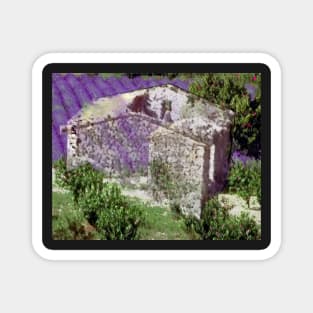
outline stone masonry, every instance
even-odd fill
[[[89,161],[96,169],[104,171],[108,176],[137,175],[148,175],[148,180],[151,193],[157,199],[167,199],[173,203],[177,203],[184,214],[189,214],[199,217],[201,213],[201,209],[208,198],[223,189],[227,177],[230,151],[231,147],[230,132],[232,124],[233,112],[222,110],[202,99],[172,85],[165,85],[135,91],[111,97],[102,98],[84,108],[65,125],[61,127],[61,131],[67,133],[67,168],[73,168]]]
[[[177,203],[184,214],[192,214],[200,218],[201,209],[209,195],[208,190],[208,182],[210,155],[209,147],[202,143],[169,129],[164,128],[160,128],[155,131],[151,137],[149,152],[149,159],[152,165],[154,160],[156,165],[160,167],[164,166],[166,171],[155,169],[150,165],[148,180],[151,189],[152,188],[154,197],[160,200],[169,199],[174,206]]]

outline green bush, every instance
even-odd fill
[[[196,76],[190,86],[190,91],[195,94],[208,100],[223,109],[232,109],[235,113],[235,118],[233,130],[233,145],[234,150],[238,150],[247,151],[249,155],[259,157],[260,151],[260,134],[261,112],[261,74],[227,73],[210,73]]]
[[[207,204],[203,210],[200,220],[194,217],[185,217],[185,223],[188,230],[196,239],[207,240],[257,240],[261,238],[260,227],[253,218],[249,217],[247,213],[243,213],[239,216],[233,216],[229,214],[228,210],[221,206],[215,197],[207,202]]]
[[[101,210],[99,214],[98,218],[96,222],[96,226],[99,233],[101,239],[106,240],[133,240],[138,239],[138,228],[143,220],[143,210],[139,204],[130,200],[126,201],[126,197],[125,200],[124,205],[116,205],[108,209]]]
[[[52,236],[54,240],[82,240],[93,239],[95,236],[95,232],[88,229],[86,220],[82,211],[75,209],[69,210],[64,210],[60,212],[55,216],[53,216],[52,225]]]
[[[257,196],[259,202],[261,203],[261,160],[249,160],[245,164],[239,161],[235,161],[230,168],[228,179],[228,191],[232,193],[236,193],[248,201],[250,196]]]
[[[136,239],[138,228],[143,219],[142,211],[140,206],[121,194],[121,190],[118,185],[103,182],[104,175],[94,169],[88,164],[83,165],[75,169],[68,171],[65,164],[64,160],[60,160],[53,165],[56,170],[56,179],[58,185],[69,190],[72,194],[75,206],[74,212],[81,218],[87,219],[89,224],[96,227],[101,239],[114,240],[127,240]],[[62,220],[56,220],[57,224],[55,226],[66,234],[67,237],[74,237],[70,230],[71,226],[68,221],[68,217],[66,215]],[[78,228],[80,220],[78,220],[76,225]],[[72,215],[68,216],[72,219]]]
[[[103,183],[103,189],[89,189],[79,198],[78,203],[78,207],[83,211],[85,216],[91,225],[96,225],[97,219],[98,221],[99,216],[102,211],[110,211],[115,210],[115,208],[123,207],[127,207],[126,197],[121,194],[121,189],[115,184]]]
[[[94,170],[92,166],[88,163],[71,170],[67,170],[66,165],[64,159],[60,159],[54,163],[54,167],[56,171],[56,184],[63,188],[69,190],[72,194],[75,205],[77,205],[79,198],[83,197],[87,193],[93,192],[94,193],[99,194],[103,191],[103,186],[104,174],[98,171]]]
[[[87,192],[83,194],[85,195],[79,197],[76,206],[76,208],[82,211],[85,217],[91,225],[95,225],[98,217],[101,210],[104,209],[105,203],[105,198],[102,192],[90,191]]]

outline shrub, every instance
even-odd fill
[[[103,183],[103,188],[99,189],[88,189],[84,194],[84,195],[79,198],[78,203],[78,207],[83,211],[85,216],[90,224],[95,225],[101,212],[104,211],[110,211],[123,206],[127,206],[126,203],[126,198],[122,195],[119,187],[115,184]]]
[[[235,160],[230,169],[228,177],[228,192],[236,193],[242,197],[247,200],[252,196],[256,196],[261,203],[261,160],[248,160],[244,163],[239,160]]]
[[[75,209],[65,210],[61,211],[57,216],[53,216],[52,227],[52,232],[53,232],[52,236],[54,240],[82,240],[93,239],[96,235],[95,231],[93,231],[88,227],[87,222],[82,211]]]
[[[137,203],[130,200],[126,201],[126,197],[124,205],[110,207],[110,209],[105,209],[100,211],[96,224],[99,234],[101,239],[108,240],[133,240],[138,239],[138,228],[143,220],[143,212],[141,206]]]
[[[208,100],[223,109],[232,109],[235,113],[235,118],[233,130],[233,139],[234,149],[245,150],[251,155],[259,158],[260,152],[260,133],[261,111],[261,74],[255,74],[215,73],[210,73],[208,74],[202,74],[195,77],[193,82],[190,86],[190,91],[195,94]]]
[[[72,194],[75,205],[78,205],[79,198],[83,197],[87,193],[93,192],[97,194],[101,193],[103,188],[103,184],[104,174],[98,171],[94,170],[92,166],[88,163],[76,168],[71,170],[67,170],[66,165],[64,159],[60,159],[54,163],[54,167],[56,171],[56,183],[61,187],[69,190]]]
[[[60,186],[68,189],[72,194],[75,205],[75,209],[71,211],[70,216],[64,215],[61,220],[56,220],[57,224],[55,226],[59,233],[65,233],[64,237],[73,238],[73,231],[70,230],[75,228],[75,233],[80,234],[82,220],[77,218],[86,219],[91,225],[96,227],[101,239],[114,240],[127,240],[136,239],[138,227],[143,219],[142,211],[140,206],[121,194],[121,190],[117,184],[103,183],[104,175],[94,169],[88,163],[70,171],[66,171],[66,166],[64,160],[60,160],[55,163],[56,175],[57,182]],[[75,217],[78,219],[68,220]]]
[[[55,181],[58,186],[62,188],[63,187],[67,187],[66,183],[65,182],[67,169],[66,166],[66,162],[64,158],[60,158],[59,160],[53,162],[53,167],[55,170],[55,177],[56,181]]]
[[[221,206],[215,197],[207,202],[207,204],[203,210],[201,215],[201,219],[199,220],[193,217],[186,217],[185,223],[188,230],[196,239],[209,240],[257,240],[261,238],[260,227],[253,218],[249,217],[247,213],[243,213],[239,216],[233,216],[229,214],[228,210]]]

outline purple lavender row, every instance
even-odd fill
[[[69,85],[76,95],[75,98],[78,103],[79,108],[81,108],[85,102],[86,104],[92,100],[92,96],[88,89],[78,77],[72,74],[67,74],[67,76],[65,78],[66,81],[68,85]]]

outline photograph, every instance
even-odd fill
[[[51,128],[52,136],[52,240],[261,240],[261,154],[261,125],[262,73],[72,73],[51,73],[52,119]]]

